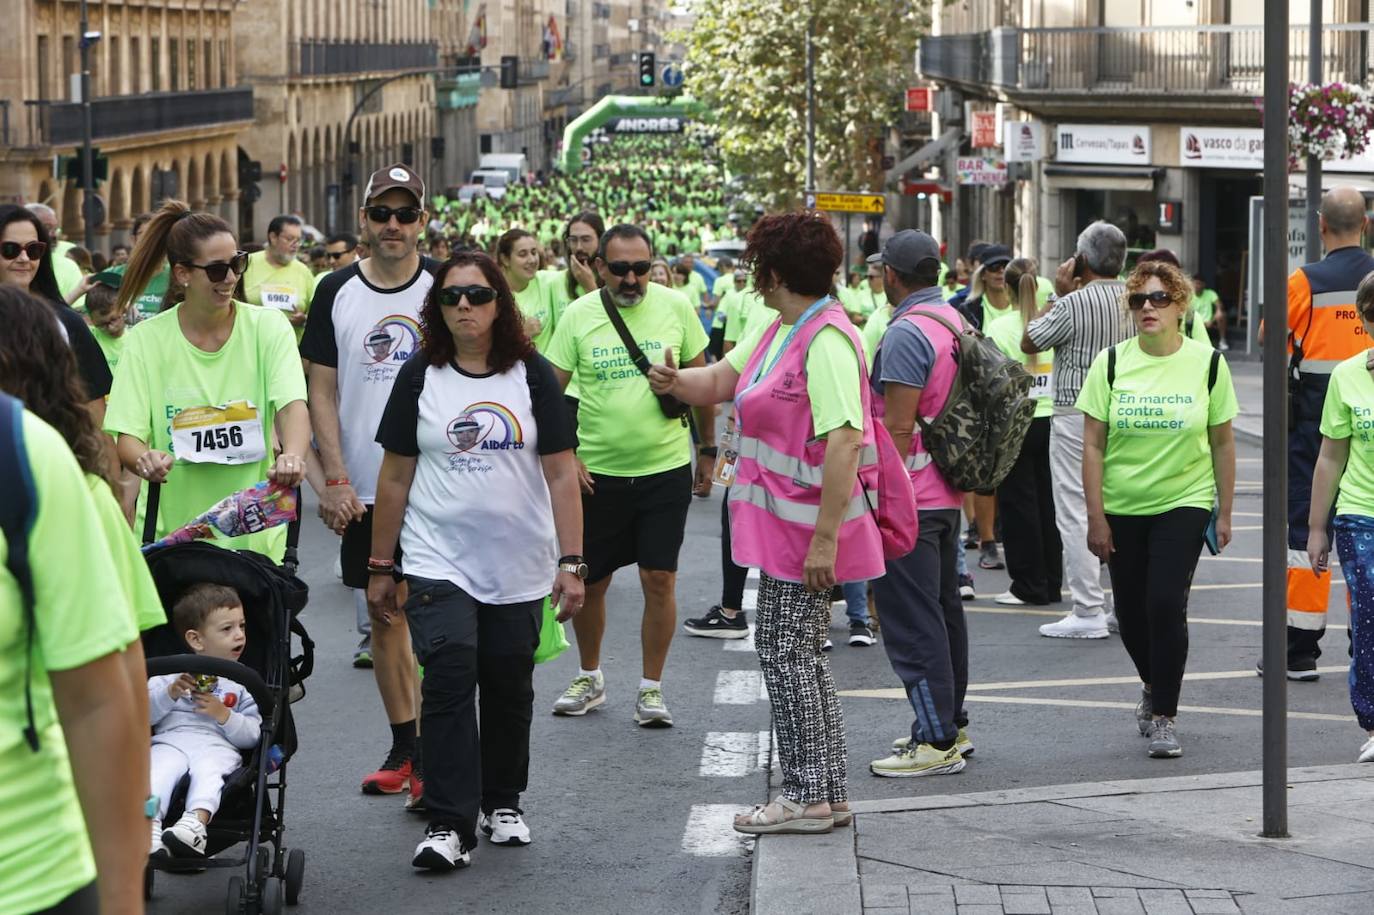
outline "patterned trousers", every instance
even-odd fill
[[[827,656],[820,650],[829,630],[831,610],[830,593],[810,594],[802,584],[778,580],[761,573],[756,614],[755,644],[770,699],[780,765],[783,777],[782,796],[803,805],[847,802],[847,752],[843,719]]]
[[[1348,679],[1351,703],[1361,728],[1374,731],[1374,517],[1350,514],[1337,515],[1334,523],[1336,547],[1346,582],[1350,605],[1349,614],[1352,659]]]

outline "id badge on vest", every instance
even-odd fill
[[[717,457],[715,461],[712,482],[717,485],[728,488],[734,481],[739,454],[738,450],[739,438],[732,424],[723,431],[720,438]]]
[[[265,284],[259,288],[263,307],[269,307],[288,312],[296,312],[298,305],[298,291],[289,285],[273,285]]]
[[[266,457],[266,445],[259,411],[251,402],[240,400],[225,405],[193,407],[181,410],[172,420],[171,427],[173,449],[177,459],[193,463],[212,463],[228,465],[255,464]]]
[[[1032,377],[1032,383],[1028,396],[1034,399],[1045,398],[1052,398],[1054,394],[1054,382],[1052,365],[1047,366],[1026,366]]]

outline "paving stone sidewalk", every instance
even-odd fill
[[[962,795],[942,795],[855,803],[855,829],[841,829],[823,837],[763,837],[756,846],[752,915],[802,915],[809,912],[908,915],[1277,915],[1281,913],[1370,915],[1374,910],[1374,770],[1367,766],[1346,765],[1295,769],[1289,775],[1289,839],[1260,838],[1261,780],[1258,772],[1070,785]]]

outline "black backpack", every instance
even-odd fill
[[[37,516],[38,500],[25,447],[22,428],[24,409],[20,400],[0,392],[0,479],[9,479],[0,502],[0,531],[4,536],[7,548],[6,567],[19,585],[25,630],[25,665],[24,692],[26,723],[22,733],[31,751],[37,752],[40,746],[33,709],[31,688],[33,644],[36,626],[34,590],[31,569],[28,559],[28,541]]]

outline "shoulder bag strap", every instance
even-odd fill
[[[651,365],[641,349],[633,339],[617,307],[611,299],[610,292],[606,287],[602,287],[600,294],[601,302],[612,325],[616,331],[637,369],[647,378]]]
[[[15,481],[6,488],[6,497],[0,500],[0,528],[7,545],[6,567],[16,580],[21,594],[25,627],[25,666],[24,695],[26,718],[23,735],[32,752],[37,752],[40,746],[34,717],[31,686],[33,644],[36,627],[34,586],[28,557],[29,539],[37,514],[37,494],[25,448],[22,428],[24,407],[16,398],[0,393],[0,478]]]
[[[1109,397],[1113,387],[1116,373],[1116,360],[1117,354],[1115,345],[1108,348],[1107,359],[1107,380],[1109,391]]]
[[[1207,388],[1209,396],[1216,382],[1218,374],[1221,353],[1217,350],[1212,351],[1209,367]]]

